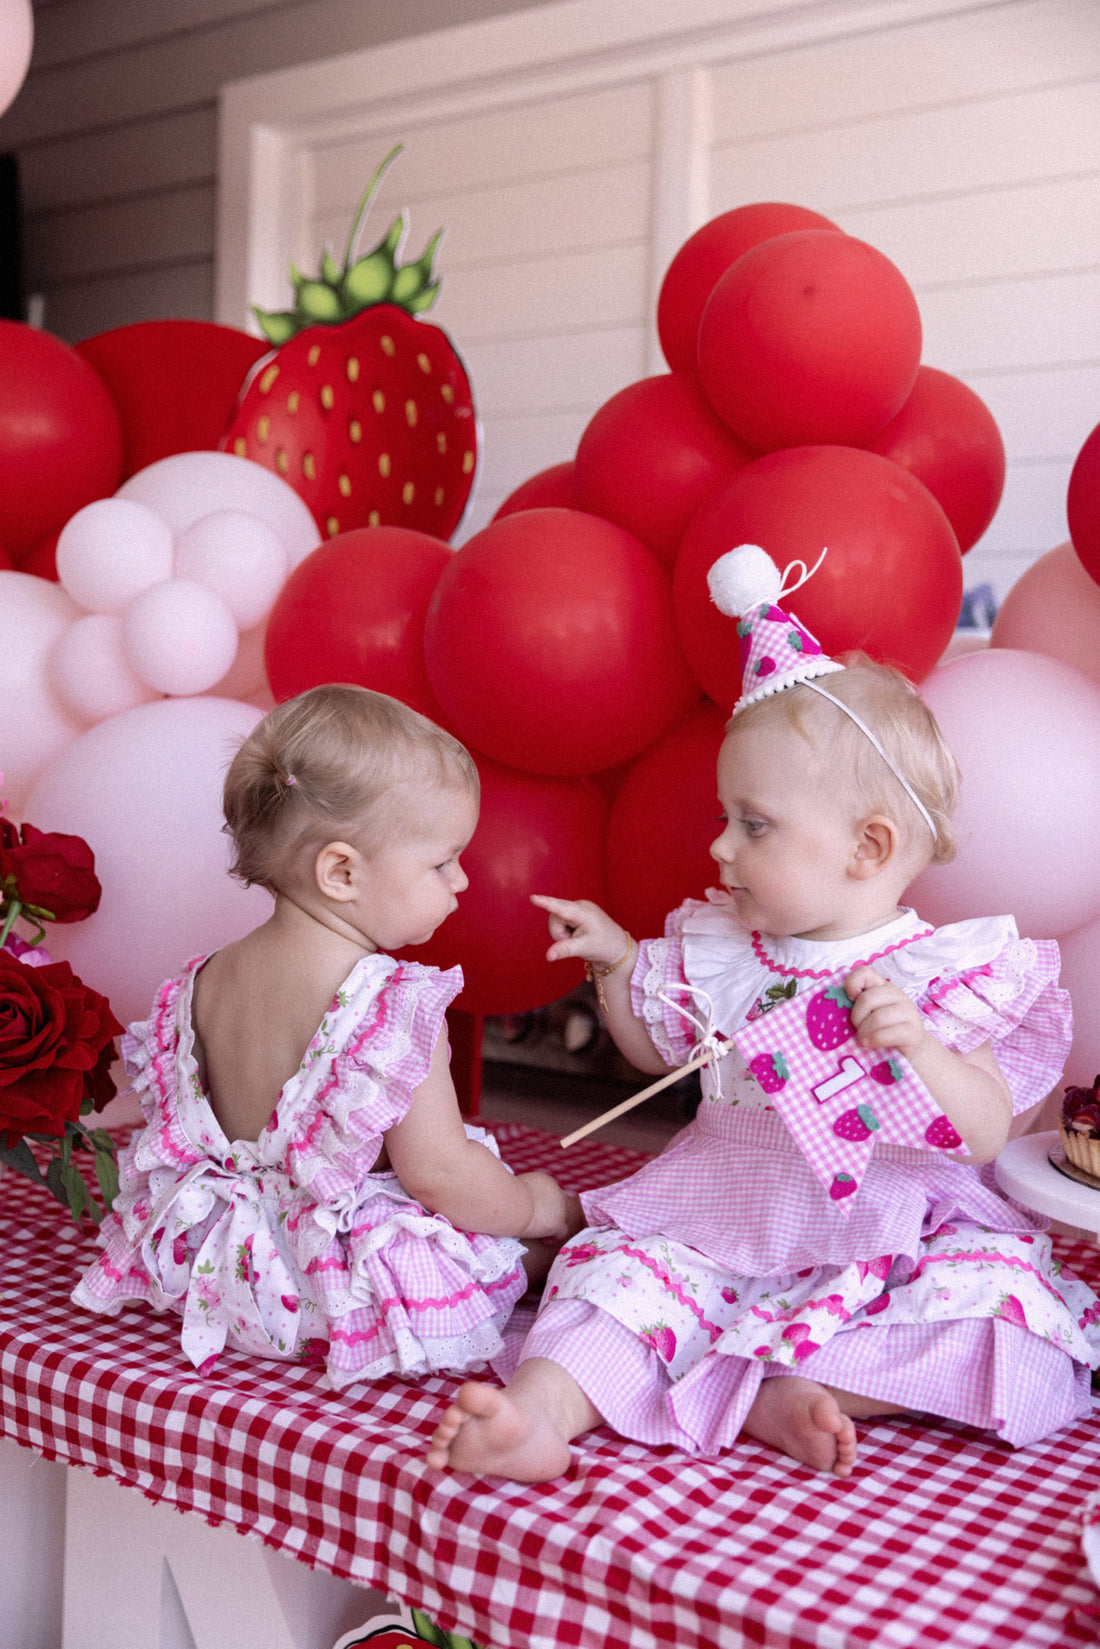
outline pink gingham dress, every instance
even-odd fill
[[[1043,1223],[999,1194],[990,1174],[942,1150],[876,1146],[856,1195],[842,1211],[830,1197],[737,1049],[704,1075],[699,1114],[654,1161],[623,1182],[583,1195],[589,1226],[560,1251],[523,1357],[545,1356],[566,1366],[613,1429],[637,1441],[714,1454],[734,1444],[762,1379],[798,1373],[834,1387],[989,1429],[1021,1447],[1089,1412],[1089,1368],[1100,1365],[1100,1306],[1089,1288],[1058,1266]],[[664,939],[643,943],[632,981],[633,1006],[671,1067],[690,1059],[699,1031],[677,1009],[681,1005],[725,1034],[866,961],[917,1001],[931,1031],[946,1046],[964,1053],[989,1040],[1019,1112],[1041,1100],[1058,1081],[1071,1038],[1070,1001],[1058,985],[1058,946],[1019,938],[1011,917],[969,921],[934,930],[909,910],[870,935],[828,943],[746,932],[728,899],[715,892],[708,903],[689,901],[669,918]]]
[[[199,1083],[191,1010],[194,979],[204,957],[159,989],[150,1020],[133,1025],[123,1040],[123,1055],[147,1124],[121,1155],[119,1196],[101,1230],[102,1251],[72,1295],[77,1305],[112,1315],[135,1300],[182,1315],[182,1350],[201,1372],[212,1367],[224,1345],[257,1355],[323,1364],[335,1388],[393,1373],[409,1377],[481,1367],[501,1347],[501,1330],[526,1285],[519,1241],[462,1231],[410,1198],[393,1171],[372,1172],[386,1133],[407,1112],[415,1087],[426,1077],[447,1007],[462,987],[462,975],[376,954],[360,959],[340,988],[258,1142],[227,1139]],[[466,1132],[497,1153],[493,1139],[470,1125]]]

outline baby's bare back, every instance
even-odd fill
[[[277,938],[262,928],[211,956],[196,979],[192,1013],[200,1080],[218,1122],[229,1140],[256,1140],[266,1127],[285,1084],[295,1074],[341,979],[333,985],[323,969],[317,974],[284,955]]]

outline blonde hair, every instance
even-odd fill
[[[813,747],[828,750],[837,772],[847,778],[853,803],[863,816],[881,812],[894,820],[902,832],[903,846],[927,863],[944,864],[955,856],[955,840],[952,820],[958,797],[959,772],[936,720],[911,683],[899,672],[860,653],[848,653],[837,658],[845,667],[823,680],[830,694],[856,712],[878,739],[890,762],[901,772],[931,817],[934,836],[893,772],[860,728],[846,714],[803,685],[785,689],[746,708],[727,723],[727,732],[781,713]]]
[[[480,790],[477,770],[468,752],[458,741],[427,718],[392,697],[353,685],[334,684],[312,688],[270,711],[243,742],[229,767],[223,790],[224,827],[236,850],[229,872],[247,885],[259,884],[275,892],[276,880],[305,845],[319,846],[352,827],[369,838],[356,843],[367,853],[384,844],[398,823],[403,789],[416,784],[468,790],[476,800]]]

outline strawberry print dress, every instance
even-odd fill
[[[837,1196],[835,1164],[817,1161],[813,1139],[799,1135],[797,1080],[736,1046],[716,1065],[706,1066],[699,1114],[654,1161],[623,1182],[583,1194],[589,1226],[560,1251],[522,1357],[544,1356],[566,1367],[611,1427],[635,1441],[715,1454],[734,1445],[762,1379],[800,1374],[833,1387],[993,1431],[1015,1447],[1031,1443],[1090,1411],[1089,1370],[1100,1365],[1100,1304],[1087,1286],[1058,1266],[1042,1221],[1001,1196],[988,1168],[976,1168],[934,1105],[911,1137],[913,1094],[884,1067],[866,1073],[874,1110],[837,1100],[840,1148],[863,1151],[853,1195]],[[813,991],[807,1021],[816,1048],[841,1042],[830,993],[857,964],[868,962],[918,1002],[931,1034],[963,1054],[989,1041],[1019,1112],[1039,1102],[1057,1082],[1070,1044],[1070,1001],[1058,985],[1057,945],[1020,939],[1010,917],[969,921],[934,930],[909,910],[870,935],[827,943],[746,932],[727,896],[717,891],[672,913],[663,939],[644,943],[632,978],[633,1005],[670,1067],[685,1063],[708,1027],[766,1045],[769,1017]],[[885,1143],[864,1144],[881,1117]]]
[[[103,1251],[74,1289],[75,1304],[110,1316],[134,1301],[182,1316],[182,1349],[200,1373],[210,1370],[225,1345],[248,1353],[324,1365],[335,1388],[393,1373],[407,1377],[479,1368],[501,1348],[501,1330],[526,1286],[520,1241],[464,1232],[410,1198],[393,1171],[373,1171],[386,1131],[403,1117],[428,1070],[447,1007],[462,987],[462,975],[374,954],[359,960],[339,990],[257,1142],[227,1139],[200,1085],[192,1025],[192,986],[203,957],[160,988],[149,1020],[130,1026],[121,1050],[146,1121],[120,1159],[120,1193],[101,1229]],[[497,1153],[491,1135],[469,1125],[466,1132]]]

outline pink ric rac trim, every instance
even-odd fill
[[[308,1151],[325,1125],[327,1117],[324,1107],[329,1096],[339,1085],[344,1064],[355,1056],[362,1047],[386,1028],[389,1015],[389,1006],[384,989],[376,997],[369,1023],[333,1062],[327,1077],[319,1089],[313,1106],[311,1119],[298,1129],[288,1142],[287,1151],[303,1155]],[[303,1058],[303,1064],[322,1035],[320,1026]],[[402,971],[400,964],[386,984],[391,985],[400,977]],[[338,992],[326,1012],[331,1014],[338,1005]]]
[[[911,1282],[921,1275],[924,1270],[934,1265],[964,1261],[988,1261],[989,1255],[987,1251],[963,1251],[946,1252],[925,1256],[916,1264],[907,1281]],[[1037,1267],[1015,1256],[998,1254],[997,1259],[999,1263],[1033,1276],[1049,1295],[1065,1307],[1066,1302],[1056,1287],[1048,1281]]]
[[[769,958],[763,948],[761,936],[755,929],[750,936],[755,957],[771,971],[783,977],[825,979],[833,977],[838,969],[813,970],[782,967]],[[844,967],[845,973],[853,971],[856,967],[870,965],[888,955],[917,941],[931,936],[935,930],[930,927],[924,930]]]
[[[174,1022],[181,986],[179,980],[166,982],[157,999],[153,1033],[158,1051],[149,1058],[148,1067],[150,1084],[156,1096],[158,1109],[163,1120],[158,1136],[158,1143],[162,1150],[178,1164],[191,1164],[199,1159],[196,1149],[184,1130],[178,1111],[170,1102],[175,1098],[178,1084],[173,1043]]]
[[[708,1320],[697,1303],[676,1283],[668,1272],[660,1268],[651,1256],[626,1244],[621,1244],[614,1252],[619,1252],[639,1261],[653,1272],[654,1276],[669,1289],[673,1296],[695,1316],[700,1325],[709,1335],[712,1341],[720,1337],[723,1330]]]
[[[450,1308],[463,1303],[478,1292],[489,1295],[513,1284],[516,1273],[513,1271],[487,1284],[472,1282],[449,1297],[406,1299],[396,1296],[384,1298],[377,1302],[376,1309],[384,1312],[400,1307],[407,1311],[424,1310],[428,1311]],[[380,1331],[380,1323],[368,1329],[348,1332],[330,1324],[330,1339],[350,1346],[374,1338]]]

